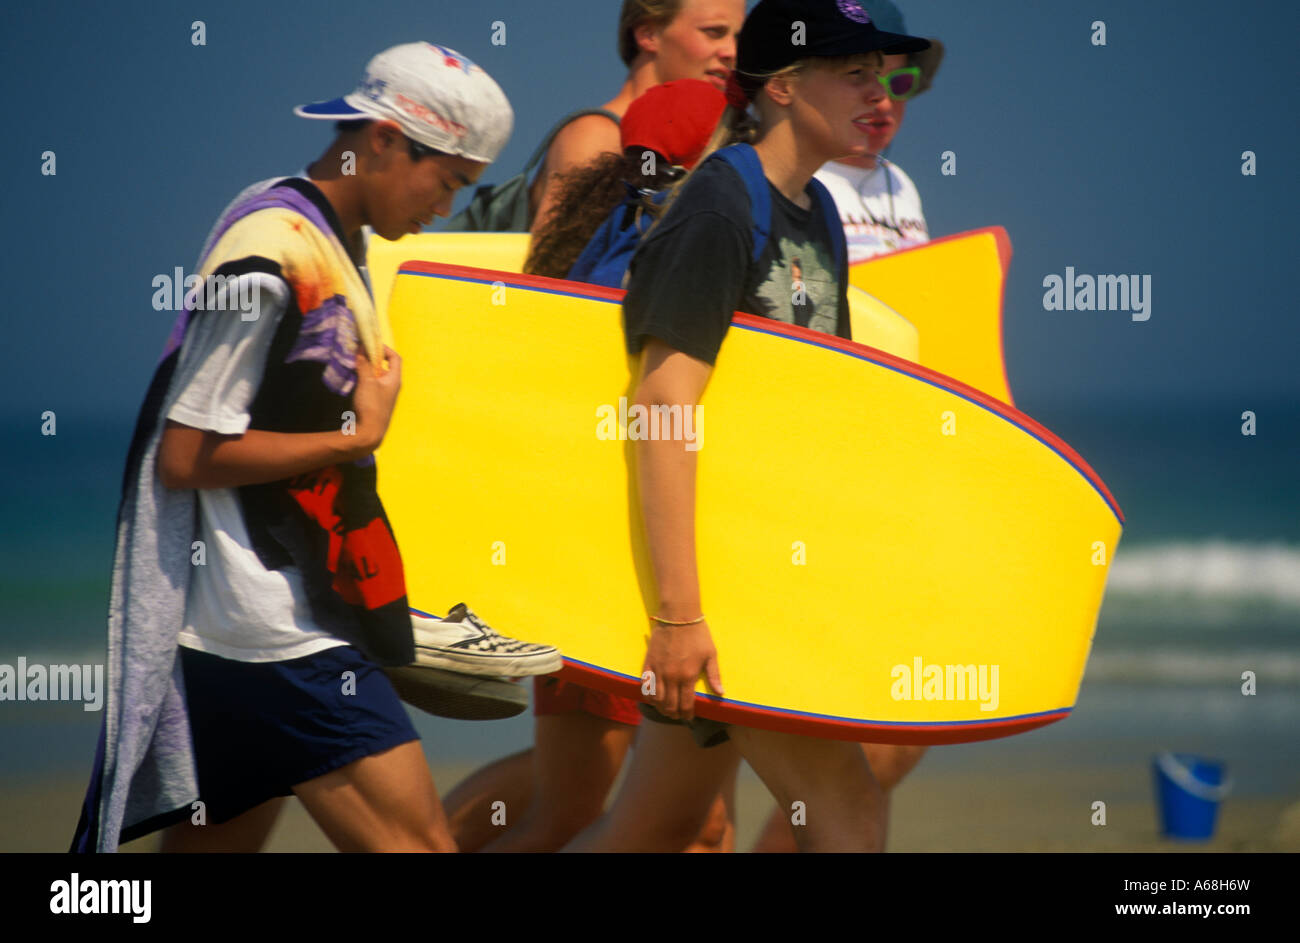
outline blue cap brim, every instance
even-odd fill
[[[335,119],[344,120],[359,117],[365,117],[365,113],[348,104],[343,97],[332,100],[294,107],[294,113],[300,117],[322,119]]]

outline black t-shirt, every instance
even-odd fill
[[[833,242],[809,185],[810,209],[800,209],[768,182],[772,203],[771,232],[758,264],[752,263],[753,241],[750,202],[743,179],[727,162],[710,159],[694,173],[660,224],[638,247],[629,265],[630,279],[622,310],[628,352],[639,353],[647,337],[656,337],[671,347],[712,365],[735,312],[742,311],[846,338],[850,337],[846,265],[836,272]]]

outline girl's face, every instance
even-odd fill
[[[858,61],[831,67],[809,66],[794,78],[790,112],[796,138],[803,146],[813,149],[823,161],[844,157],[860,157],[876,153],[896,130],[898,113],[890,110],[891,105],[885,89],[877,79],[883,68],[878,57],[865,57]]]
[[[655,54],[655,71],[658,83],[688,78],[704,79],[724,91],[736,57],[736,36],[744,21],[744,0],[683,0],[681,11],[674,19],[662,27],[644,26],[637,33],[644,46]]]

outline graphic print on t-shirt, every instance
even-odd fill
[[[896,164],[885,163],[886,174],[881,168],[865,169],[833,161],[820,168],[815,175],[829,190],[837,206],[846,235],[850,265],[883,254],[929,242],[928,230],[915,184]]]
[[[838,321],[838,284],[829,258],[821,248],[810,241],[800,241],[782,236],[776,242],[776,252],[765,252],[764,259],[771,257],[767,277],[756,287],[755,295],[767,309],[753,312],[773,319],[835,335]]]
[[[759,228],[753,221],[750,196],[740,174],[723,160],[707,160],[685,184],[685,189],[658,224],[640,243],[630,263],[630,278],[623,304],[624,326],[629,354],[638,354],[649,336],[706,363],[713,364],[736,311],[847,338],[851,338],[847,297],[847,267],[835,265],[836,249],[826,214],[811,184],[804,192],[805,207],[793,202],[768,182],[771,225]],[[755,259],[756,238],[762,250]]]

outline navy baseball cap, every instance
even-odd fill
[[[768,76],[802,59],[813,57],[840,57],[876,51],[886,54],[909,54],[930,49],[930,40],[880,29],[858,0],[760,0],[747,17],[738,38],[736,74],[741,88],[750,99]]]

